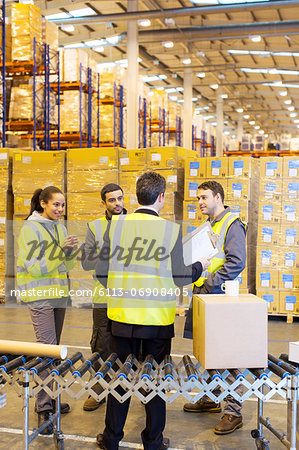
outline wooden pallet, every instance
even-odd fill
[[[294,314],[290,312],[291,313],[288,313],[268,312],[268,316],[277,317],[286,317],[286,322],[289,323],[293,323],[294,318],[299,318],[299,315]]]

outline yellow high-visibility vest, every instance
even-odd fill
[[[113,216],[110,231],[110,260],[108,278],[108,285],[109,293],[107,314],[109,319],[123,323],[145,325],[169,325],[174,322],[176,306],[176,286],[173,281],[171,259],[171,252],[177,240],[179,232],[179,225],[150,214],[135,213],[124,216]]]
[[[109,222],[104,215],[104,217],[97,219],[93,221],[88,224],[91,231],[94,235],[96,244],[96,251],[98,255],[103,244],[103,238],[107,228]],[[94,276],[95,280],[93,291],[93,303],[102,304],[106,304],[107,302],[106,294],[106,290],[98,280]],[[94,273],[95,275],[95,270]]]
[[[30,221],[25,223],[21,231],[18,239],[19,251],[17,262],[17,282],[22,302],[29,302],[47,299],[61,298],[69,296],[69,289],[67,276],[67,272],[76,265],[76,256],[67,258],[60,246],[55,243],[61,244],[67,235],[66,228],[61,224],[56,224],[57,236],[54,235],[56,242],[52,239],[49,233],[42,224],[36,221]]]
[[[211,263],[207,270],[203,272],[201,276],[193,285],[200,287],[204,284],[204,282],[207,278],[209,273],[216,273],[223,265],[225,261],[225,255],[224,248],[226,235],[229,228],[232,223],[237,220],[240,220],[238,216],[230,212],[227,212],[220,221],[216,221],[212,226],[213,232],[218,235],[219,235],[219,239],[218,243],[220,248],[221,248],[221,252],[215,257],[211,261]]]

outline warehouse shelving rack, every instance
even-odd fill
[[[10,120],[5,122],[5,130],[13,131],[24,132],[24,138],[33,139],[33,151],[37,150],[38,145],[47,151],[51,149],[50,129],[54,131],[59,137],[59,106],[60,102],[59,98],[59,94],[55,94],[51,88],[50,77],[57,77],[57,82],[59,87],[59,62],[58,52],[51,50],[47,44],[40,44],[34,37],[33,42],[33,60],[29,61],[24,61],[4,62],[2,69],[5,65],[5,73],[6,77],[14,78],[22,76],[32,76],[33,90],[33,111],[32,120]],[[57,106],[58,116],[56,123],[50,123],[50,118]],[[51,105],[51,99],[55,98]]]
[[[112,98],[99,99],[99,105],[113,105],[113,142],[107,142],[101,141],[101,136],[99,133],[99,143],[98,147],[124,147],[124,141],[123,137],[124,131],[123,127],[124,109],[125,106],[124,101],[124,90],[122,85],[119,85],[119,94],[117,91],[117,85],[115,81],[114,83],[113,94]],[[119,121],[119,130],[117,134],[117,121]],[[99,114],[99,124],[101,119]]]
[[[6,44],[5,31],[5,0],[2,0],[1,4],[0,17],[0,23],[2,34],[1,46],[0,51],[1,71],[0,75],[1,93],[0,111],[1,129],[1,135],[0,133],[2,146],[4,149],[6,142],[6,75],[5,77],[6,71],[6,57],[5,48]]]

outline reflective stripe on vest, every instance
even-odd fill
[[[171,252],[177,240],[179,231],[179,225],[150,214],[135,213],[130,215],[113,217],[110,230],[110,260],[108,278],[108,287],[112,293],[108,300],[108,317],[112,320],[125,323],[147,325],[169,325],[174,322],[176,301],[176,286],[172,279]]]
[[[98,255],[103,244],[103,238],[109,222],[105,217],[91,221],[88,225],[95,238],[95,239],[97,253]],[[99,281],[95,278],[93,290],[93,303],[100,303],[106,305],[107,301],[106,294],[106,290]],[[99,295],[102,293],[104,295]],[[94,273],[95,276],[95,270]]]
[[[202,286],[207,277],[209,273],[216,273],[223,265],[225,261],[225,254],[224,250],[225,242],[226,235],[229,228],[232,223],[237,220],[240,220],[238,215],[229,212],[225,214],[221,220],[214,223],[212,227],[214,233],[219,235],[218,245],[221,250],[216,257],[213,258],[209,267],[206,271],[203,272],[201,276],[194,284],[198,287]]]
[[[31,221],[25,224],[20,234],[19,241],[19,254],[17,264],[17,281],[21,299],[24,302],[28,302],[65,297],[69,295],[68,283],[66,267],[63,258],[64,254],[60,247],[56,245],[47,230],[38,222]],[[59,242],[63,241],[67,233],[65,227],[60,224],[57,227],[58,238]],[[57,257],[61,262],[57,266]]]

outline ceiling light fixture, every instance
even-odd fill
[[[290,113],[289,115],[292,119],[293,118],[297,116],[297,113],[293,112],[294,113]]]
[[[100,53],[104,52],[104,48],[103,46],[99,46],[97,47],[93,47],[92,50],[96,52]]]
[[[175,24],[175,20],[172,18],[165,18],[164,23],[166,24],[164,25],[170,26],[174,26]]]
[[[248,114],[247,114],[242,117],[245,119],[249,119],[250,115]]]
[[[242,108],[238,108],[237,107],[236,112],[241,113],[245,110]]]
[[[293,106],[289,106],[287,109],[291,112],[295,110],[295,107]]]
[[[255,126],[255,121],[253,120],[251,121],[249,121],[249,125],[253,126],[254,124]]]
[[[287,96],[288,92],[287,94],[287,91],[280,91],[279,94],[281,96]]]
[[[259,35],[252,35],[254,36],[249,36],[249,39],[253,42],[260,42],[261,40],[261,36]]]
[[[71,33],[72,32],[76,29],[75,28],[73,25],[61,25],[60,28],[62,31]]]
[[[186,65],[192,64],[191,63],[191,58],[187,57],[183,57],[185,58],[181,58],[181,62]]]
[[[258,126],[257,124],[254,128],[257,130],[261,129],[260,128],[259,124]]]
[[[151,21],[148,19],[139,19],[137,22],[138,25],[144,27],[149,27],[151,25]]]
[[[166,42],[162,42],[162,45],[166,48],[172,48],[174,47],[174,43],[171,41],[164,41]]]
[[[290,99],[286,100],[283,102],[287,105],[291,104],[292,102],[292,100]]]
[[[199,78],[204,78],[206,76],[205,72],[199,72],[195,75]]]
[[[221,98],[223,99],[227,99],[228,98],[228,94],[221,94]]]
[[[216,90],[217,90],[219,86],[216,82],[216,84],[211,84],[210,87],[211,89]]]

